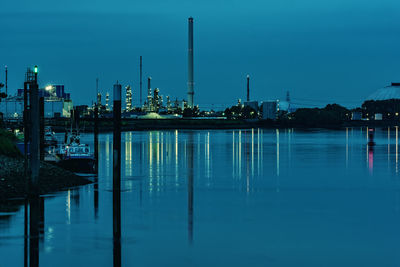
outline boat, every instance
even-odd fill
[[[45,146],[50,146],[57,145],[58,142],[54,132],[50,126],[46,126],[44,136],[44,142]]]
[[[48,152],[54,160],[51,160],[60,167],[78,174],[95,174],[95,159],[93,154],[90,149],[89,145],[80,143],[80,136],[78,131],[72,131],[71,129],[70,135],[66,134],[64,143],[49,147]]]
[[[95,161],[93,153],[91,153],[90,148],[87,144],[82,144],[74,142],[67,145],[60,145],[59,150],[58,148],[57,155],[60,160],[56,163],[61,167],[76,173],[80,173],[91,174],[95,173]]]

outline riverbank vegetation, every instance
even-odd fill
[[[20,157],[22,156],[20,152],[16,146],[15,145],[15,141],[16,143],[17,139],[14,134],[10,132],[0,128],[0,155],[2,155],[12,157]]]

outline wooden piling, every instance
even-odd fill
[[[44,161],[45,153],[45,137],[44,139],[45,134],[45,130],[44,109],[44,97],[40,97],[39,100],[39,105],[40,123],[40,160],[43,161]]]
[[[30,115],[31,123],[30,158],[30,167],[31,171],[30,184],[31,188],[30,189],[30,193],[38,190],[39,175],[40,161],[40,118],[39,109],[38,86],[37,81],[31,85],[30,104],[31,110],[30,108],[31,117]]]
[[[96,102],[94,110],[94,148],[95,166],[95,171],[97,175],[98,173],[98,135],[99,131],[98,126],[98,105]]]
[[[113,114],[114,127],[113,138],[113,232],[114,242],[119,242],[121,237],[121,85],[117,82],[114,86],[114,90],[113,95],[114,99]]]

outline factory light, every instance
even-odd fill
[[[49,85],[44,88],[46,89],[44,90],[49,91],[53,89],[52,86],[53,85]]]

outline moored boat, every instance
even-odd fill
[[[60,159],[57,164],[61,167],[71,171],[77,173],[93,174],[95,170],[95,162],[94,158],[93,153],[90,152],[90,147],[86,144],[80,144],[74,142],[68,145],[60,146],[58,152],[58,156]]]

